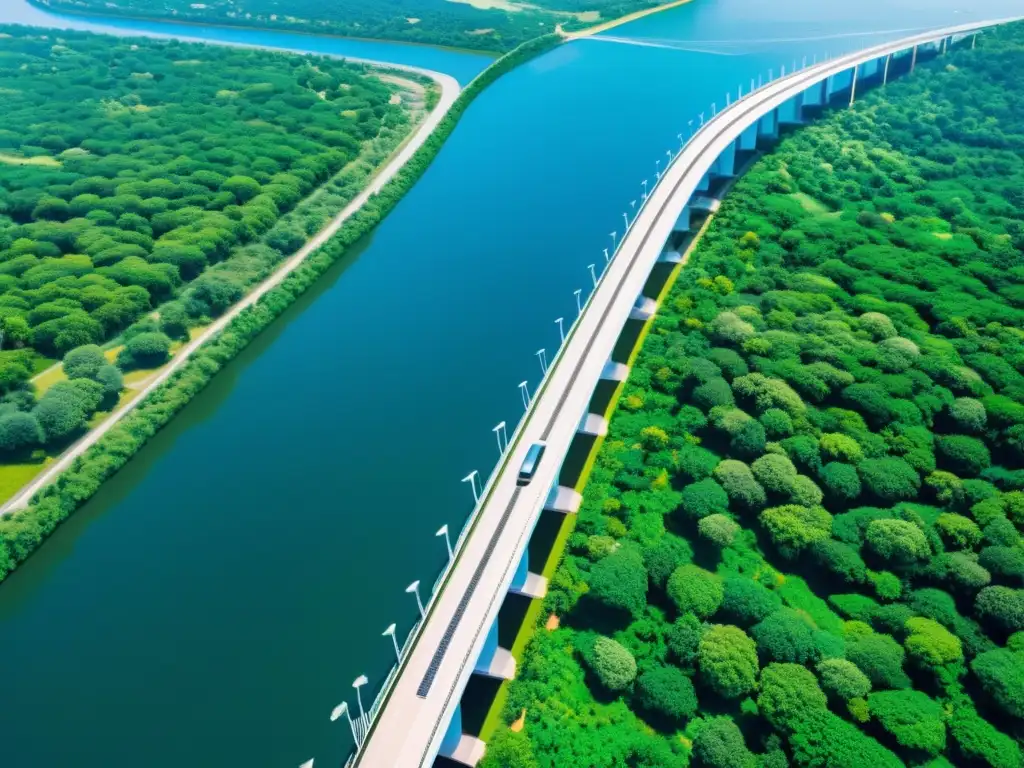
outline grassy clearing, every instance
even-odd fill
[[[11,165],[24,166],[57,167],[61,166],[60,161],[52,157],[46,156],[26,157],[4,153],[0,153],[0,163]]]

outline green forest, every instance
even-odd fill
[[[955,51],[787,136],[736,183],[662,305],[628,379],[589,479],[579,515],[502,713],[505,727],[490,740],[482,768],[669,768],[690,765],[700,768],[1024,767],[1024,89],[1024,25],[986,35],[976,51]]]
[[[165,362],[173,344],[223,312],[355,195],[368,174],[410,130],[409,112],[393,98],[395,90],[362,67],[322,57],[302,57],[251,50],[1,26],[0,85],[5,107],[0,119],[0,422],[0,461],[20,460],[40,446],[59,448],[81,432],[96,411],[116,404],[124,372]],[[31,375],[63,356],[66,378],[38,397]],[[112,367],[99,348],[116,340],[122,346]]]
[[[391,39],[403,42],[439,45],[502,53],[538,36],[552,32],[559,23],[566,30],[579,29],[635,11],[658,6],[663,0],[477,0],[476,7],[467,0],[273,0],[211,0],[199,4],[186,0],[170,0],[157,4],[149,0],[31,0],[58,11],[172,19],[197,23],[214,23],[284,29],[291,31],[369,38]]]

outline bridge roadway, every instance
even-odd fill
[[[558,480],[558,471],[615,344],[686,203],[719,157],[757,120],[807,88],[857,65],[917,46],[1015,19],[1003,19],[938,29],[829,60],[778,79],[739,100],[707,122],[676,157],[634,221],[548,373],[527,417],[490,486],[450,574],[430,603],[425,622],[407,652],[367,736],[353,763],[363,768],[414,768],[432,765],[467,682],[504,599],[549,492]],[[517,487],[517,473],[529,445],[540,440],[547,441],[548,448],[530,485]]]

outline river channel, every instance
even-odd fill
[[[931,0],[863,0],[839,4],[814,0],[696,0],[691,4],[609,32],[644,44],[588,40],[565,45],[501,78],[473,104],[429,170],[381,226],[247,350],[0,588],[0,658],[4,661],[0,724],[5,765],[15,768],[121,768],[292,767],[315,755],[318,766],[338,765],[349,746],[345,725],[327,718],[361,672],[377,684],[394,655],[380,632],[395,621],[402,637],[413,621],[416,603],[402,591],[414,578],[432,584],[446,554],[434,532],[445,522],[458,531],[473,501],[461,478],[474,468],[487,475],[498,457],[492,426],[523,413],[517,382],[539,380],[538,348],[558,345],[557,317],[575,313],[574,290],[591,284],[587,264],[598,263],[623,215],[691,119],[757,75],[797,59],[858,48],[917,29],[1019,12],[1019,0]],[[483,56],[411,46],[246,30],[51,16],[16,0],[0,0],[0,22],[72,27],[125,34],[166,35],[356,56],[438,69],[466,82],[489,62]]]

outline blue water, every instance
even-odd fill
[[[586,264],[600,261],[621,216],[688,120],[758,73],[793,59],[866,45],[896,30],[969,18],[957,2],[934,0],[924,13],[908,0],[867,0],[842,7],[803,0],[695,0],[694,4],[617,29],[612,36],[677,41],[712,54],[587,40],[561,47],[502,78],[473,104],[429,171],[372,236],[242,355],[87,506],[0,588],[0,658],[5,659],[0,714],[5,764],[17,768],[172,768],[293,766],[315,755],[318,766],[337,765],[348,746],[346,727],[328,722],[330,708],[351,694],[350,681],[363,671],[378,681],[394,654],[380,632],[394,620],[405,633],[416,609],[403,588],[415,578],[431,584],[445,555],[434,533],[443,522],[458,528],[472,506],[469,490],[458,480],[474,467],[488,473],[498,455],[490,427],[522,413],[518,381],[539,379],[538,346],[553,351],[559,335],[553,318],[574,312],[573,290],[590,284]],[[465,80],[481,57],[407,46],[334,40],[320,43],[362,55],[445,69]],[[292,36],[220,28],[203,32],[207,38],[260,43]],[[973,18],[1009,13],[1018,1],[982,0],[969,9]],[[119,31],[198,35],[198,29],[132,22]],[[6,0],[0,19],[38,23],[40,12]]]

